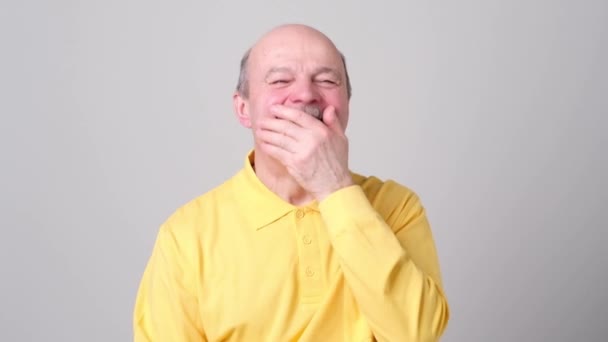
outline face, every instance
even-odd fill
[[[314,116],[318,116],[330,105],[335,108],[342,127],[346,128],[348,120],[348,98],[344,66],[340,56],[333,44],[318,32],[302,29],[286,30],[272,33],[260,41],[251,51],[248,67],[249,91],[248,99],[235,93],[235,106],[240,122],[246,127],[255,129],[257,121],[265,116],[271,115],[269,109],[273,104],[280,104],[302,110]]]

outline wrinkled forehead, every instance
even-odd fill
[[[328,38],[321,34],[313,31],[292,30],[288,30],[283,32],[276,32],[263,38],[252,47],[250,58],[250,70],[254,73],[259,73],[274,67],[311,68],[326,67],[334,69],[343,74],[342,63],[340,54],[335,46]]]

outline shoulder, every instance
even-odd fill
[[[164,222],[162,225],[162,229],[169,231],[174,235],[199,235],[203,226],[209,226],[205,223],[215,220],[221,208],[222,211],[229,210],[227,207],[234,203],[234,179],[239,176],[237,174],[222,183],[196,197],[189,200],[174,210]]]
[[[367,176],[356,173],[353,173],[353,179],[355,183],[361,187],[370,203],[379,214],[387,220],[387,223],[409,222],[421,216],[426,215],[419,196],[413,189],[406,185],[398,182],[392,179],[382,179],[376,176],[371,175]]]
[[[356,173],[353,173],[353,179],[355,183],[361,187],[370,201],[375,202],[380,201],[401,202],[405,201],[406,202],[420,201],[418,194],[411,188],[392,179],[382,179],[374,175],[367,176]]]

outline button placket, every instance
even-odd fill
[[[305,215],[305,212],[302,210],[297,210],[296,212],[296,216],[298,219],[302,219]]]
[[[316,302],[320,297],[323,287],[323,283],[319,267],[321,266],[320,255],[315,235],[316,227],[316,221],[312,212],[309,212],[304,209],[297,209],[294,214],[295,218],[295,222],[299,248],[298,249],[300,262],[300,279],[302,287],[302,299],[305,301]]]

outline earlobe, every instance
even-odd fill
[[[251,128],[251,120],[249,114],[248,102],[236,91],[233,96],[233,105],[235,113],[241,125],[247,128]]]

